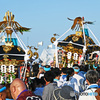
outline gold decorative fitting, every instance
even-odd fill
[[[8,46],[12,46],[13,44],[13,42],[5,42],[5,45]]]
[[[26,77],[29,77],[29,72],[26,72]]]
[[[81,38],[82,34],[82,31],[76,31],[76,36],[80,36]]]
[[[2,65],[6,65],[7,66],[12,65],[17,66],[23,62],[25,60],[18,61],[15,59],[8,60],[10,59],[6,58],[10,56],[7,55],[2,56],[4,57],[4,59],[0,61],[0,67]],[[16,70],[17,70],[17,69],[16,68]]]
[[[75,36],[74,37],[73,35],[72,40],[75,42],[79,40],[79,37]]]
[[[87,43],[86,46],[89,46],[91,44]]]
[[[34,75],[33,71],[31,74]]]
[[[3,59],[4,58],[10,57],[7,55],[3,55]]]
[[[54,37],[51,38],[51,43],[54,43],[55,40],[56,42],[56,38]]]
[[[39,49],[35,47],[33,48],[37,51]]]
[[[3,45],[2,48],[3,46],[3,50],[6,54],[7,53],[12,50],[12,47],[10,46]]]
[[[72,44],[70,43],[65,47],[68,49],[73,49],[74,48]]]
[[[70,42],[68,45],[69,46],[73,46]]]
[[[17,49],[20,53],[21,49],[20,46],[19,48],[18,46]]]
[[[82,49],[79,49],[79,54],[82,54],[83,50],[82,52]]]
[[[13,73],[16,75],[17,73],[18,72]]]
[[[26,53],[31,56],[28,57],[31,58],[32,58],[33,54],[33,53],[31,49],[29,49],[30,50]]]
[[[35,51],[33,55],[36,56],[36,60],[39,56],[40,55],[36,52]]]
[[[33,53],[31,49],[33,46],[29,46],[28,45],[29,49],[27,53],[28,54],[30,59],[34,56],[36,56],[36,60],[39,56],[40,55],[36,52]],[[36,49],[37,49],[37,48],[36,47]]]
[[[86,45],[89,46],[87,45],[91,45],[96,44],[94,42],[90,37],[86,36]],[[83,41],[84,43],[84,40]]]

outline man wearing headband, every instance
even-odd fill
[[[79,66],[77,65],[79,64],[75,64],[73,65],[74,73],[74,74],[70,80],[70,83],[73,84],[74,84],[74,88],[77,93],[78,91],[78,93],[83,91],[84,89],[84,80],[85,82],[84,78],[79,75],[78,74],[80,70]]]
[[[51,70],[51,67],[49,65],[45,65],[44,68],[45,73],[46,72]]]
[[[7,88],[2,85],[0,85],[0,100],[6,100],[6,90],[5,92],[6,89]]]
[[[59,80],[60,78],[61,70],[60,72],[59,68],[54,68],[50,70],[53,72],[54,72],[55,76],[54,80],[52,81],[56,82],[58,87],[61,87],[63,83],[63,82]]]
[[[51,66],[47,65],[44,66],[39,68],[39,73],[38,71],[37,78],[39,78],[44,77],[44,73],[51,70]]]

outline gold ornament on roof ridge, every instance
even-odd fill
[[[13,31],[17,32],[18,30],[22,35],[24,31],[29,31],[30,29],[31,28],[22,27],[18,22],[14,21],[14,14],[13,16],[12,12],[7,11],[5,14],[4,18],[2,19],[5,21],[0,22],[0,32],[4,31],[4,28],[7,34],[7,43],[8,41],[8,37],[10,34],[10,40],[11,42],[12,33]]]
[[[54,37],[52,37],[50,41],[52,42],[50,43],[54,43],[55,40],[56,42],[56,38]]]
[[[54,43],[56,40],[55,36],[59,36],[59,35],[55,33],[54,35],[53,33],[54,37],[51,37],[50,41],[52,42],[50,43]]]
[[[36,56],[36,60],[39,56],[40,55],[36,52],[33,53],[31,49],[32,49],[33,46],[27,46],[29,49],[27,53],[28,54],[30,59],[34,56]],[[34,46],[34,48],[37,52],[38,48],[35,48]]]
[[[21,47],[17,47],[17,49],[20,53],[21,50]]]
[[[93,24],[93,22],[89,21],[84,21],[84,17],[75,17],[77,18],[73,19],[68,18],[68,20],[74,21],[73,25],[72,25],[71,29],[74,30],[74,29],[77,30],[81,29],[83,24]]]

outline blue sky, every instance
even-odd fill
[[[73,23],[66,18],[68,17],[73,19],[80,16],[81,17],[85,16],[84,17],[86,21],[97,21],[93,24],[95,25],[89,25],[90,29],[91,29],[98,39],[100,41],[99,36],[100,38],[100,31],[99,33],[100,25],[100,1],[98,0],[2,0],[0,3],[0,21],[2,21],[5,14],[5,12],[9,10],[11,12],[15,15],[15,20],[23,26],[26,27],[33,28],[29,31],[31,32],[24,32],[24,33],[22,36],[19,32],[20,39],[21,38],[26,45],[37,46],[37,43],[41,41],[45,42],[44,43],[43,46],[40,46],[38,52],[39,50],[39,54],[41,54],[42,50],[47,48],[47,46],[51,44],[50,39],[53,35],[55,33],[61,35],[70,28]],[[69,34],[74,34],[75,32],[76,31],[72,31]],[[64,40],[68,34],[66,34],[63,38]],[[93,36],[91,35],[90,35],[91,37]],[[95,39],[94,41],[96,42]]]

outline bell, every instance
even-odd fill
[[[32,72],[31,74],[33,75],[35,73]]]
[[[26,76],[27,77],[29,77],[29,73],[27,71]]]
[[[15,68],[13,69],[16,71],[19,69]]]
[[[31,76],[33,77],[34,76],[34,72],[31,72]]]

